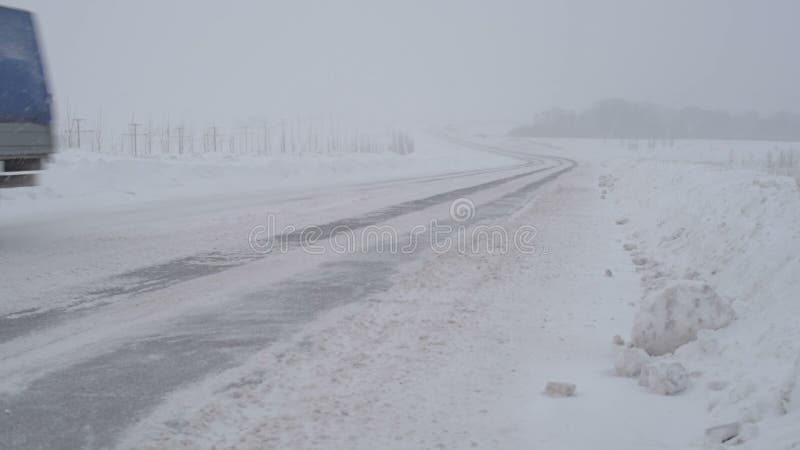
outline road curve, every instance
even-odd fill
[[[146,415],[167,394],[205,376],[242,363],[252,352],[285,338],[323,312],[340,305],[364,300],[391,286],[391,276],[418,254],[390,255],[372,252],[336,257],[315,257],[297,250],[302,237],[295,231],[275,237],[291,243],[293,251],[277,254],[248,253],[237,249],[198,253],[166,261],[160,261],[108,278],[100,290],[91,286],[76,296],[85,305],[0,317],[0,379],[20,382],[22,387],[0,395],[0,448],[112,448],[120,433]],[[328,239],[340,225],[355,230],[369,226],[388,224],[404,229],[433,215],[447,220],[446,210],[452,201],[465,197],[479,199],[479,213],[469,222],[475,224],[503,220],[525,205],[535,190],[574,168],[574,160],[483,146],[459,140],[459,144],[478,150],[496,152],[519,159],[520,166],[363,185],[349,192],[356,193],[373,188],[408,190],[427,182],[433,185],[457,177],[462,185],[316,224],[322,232],[321,239]],[[266,269],[271,273],[256,281]]]

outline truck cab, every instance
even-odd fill
[[[0,188],[36,185],[36,175],[43,169],[44,162],[54,151],[52,127],[51,97],[37,35],[34,17],[30,12],[0,6]]]

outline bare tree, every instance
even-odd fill
[[[161,153],[169,154],[170,152],[171,134],[171,130],[170,123],[168,120],[167,123],[161,134]]]
[[[268,122],[264,122],[263,127],[264,135],[263,150],[264,154],[268,155],[271,154],[271,137]]]
[[[178,154],[181,155],[184,153],[184,128],[182,125],[176,128],[178,143]]]
[[[282,118],[281,123],[281,153],[284,154],[286,153],[286,129],[285,122]]]

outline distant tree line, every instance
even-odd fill
[[[782,112],[766,116],[753,112],[736,114],[693,107],[679,109],[669,108],[647,103],[636,103],[613,99],[598,102],[585,111],[575,112],[557,108],[546,111],[538,115],[532,124],[521,126],[511,130],[510,135],[520,137],[560,137],[638,139],[709,139],[744,140],[800,141],[800,114]]]

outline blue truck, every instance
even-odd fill
[[[34,17],[30,12],[0,6],[0,188],[36,185],[36,176],[43,168],[44,163],[54,151],[52,127],[51,97],[37,35]]]

